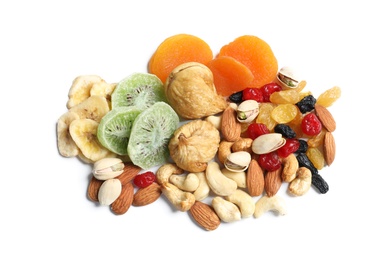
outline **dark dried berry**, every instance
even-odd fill
[[[328,183],[323,179],[321,175],[317,174],[313,174],[312,177],[312,182],[311,182],[314,187],[322,194],[324,194],[328,192],[329,188]]]
[[[295,132],[289,125],[283,124],[277,124],[274,128],[274,132],[282,134],[283,137],[288,138],[294,138],[296,137],[296,133]]]
[[[232,102],[237,103],[241,103],[243,100],[243,91],[239,91],[239,92],[234,93],[229,96],[229,100]]]
[[[316,102],[316,99],[312,96],[314,95],[309,95],[307,96],[306,96],[298,102],[296,104],[297,107],[299,108],[300,112],[304,114],[313,110]]]
[[[312,175],[318,174],[318,170],[317,169],[309,159],[305,153],[298,153],[296,157],[298,161],[299,165],[299,167],[305,167],[309,169],[311,171]]]
[[[300,145],[297,151],[294,152],[296,153],[306,153],[306,152],[308,148],[308,144],[306,140],[302,139],[298,139],[298,140],[300,144]]]

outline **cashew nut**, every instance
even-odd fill
[[[251,153],[252,153],[251,145],[252,145],[253,140],[250,138],[240,138],[240,139],[234,142],[231,148],[232,150],[232,152],[245,151]]]
[[[207,117],[206,116],[205,121],[206,121],[210,122],[216,129],[220,131],[221,127],[221,115],[212,115]]]
[[[233,172],[227,169],[228,168],[224,168],[221,170],[223,174],[224,175],[229,178],[235,181],[236,182],[238,187],[243,189],[246,188],[246,172],[242,171],[238,172]]]
[[[209,193],[210,193],[210,189],[207,182],[204,172],[199,172],[194,174],[198,175],[197,176],[199,180],[199,184],[198,187],[193,193],[197,201],[201,201],[208,197]]]
[[[295,154],[292,153],[286,157],[281,159],[281,163],[283,164],[282,176],[282,180],[286,182],[290,182],[294,179],[296,178],[296,174],[298,167],[299,169],[299,164]]]
[[[157,170],[156,175],[156,181],[161,185],[168,182],[171,175],[176,174],[180,174],[184,173],[184,170],[180,168],[175,164],[169,163],[163,165]]]
[[[225,198],[226,200],[231,202],[238,206],[240,210],[241,214],[243,218],[252,216],[255,210],[255,204],[251,196],[243,190],[237,189],[235,192]]]
[[[219,145],[217,156],[220,163],[224,164],[224,163],[227,159],[228,155],[232,153],[231,148],[234,143],[235,142],[225,141],[227,140],[222,140]]]
[[[195,202],[195,197],[192,193],[184,191],[181,190],[174,185],[170,183],[166,182],[161,185],[161,191],[177,210],[183,211],[188,211],[192,206]]]
[[[238,207],[238,206],[231,202],[226,200],[221,197],[218,196],[212,199],[212,206],[220,219],[225,222],[231,222],[236,221],[241,219],[241,213]]]
[[[258,218],[268,211],[274,211],[278,213],[280,215],[284,215],[287,213],[286,208],[286,204],[284,199],[278,195],[275,195],[271,197],[264,195],[255,203],[255,207],[254,216],[256,218]]]
[[[193,173],[187,173],[189,174],[179,175],[171,175],[169,179],[171,183],[178,187],[180,189],[184,191],[194,192],[198,187],[199,185],[199,179],[197,175]]]
[[[294,180],[290,182],[288,189],[289,192],[294,195],[299,196],[304,195],[310,189],[312,180],[312,176],[311,172],[308,168],[304,167],[300,167],[297,171],[297,176]]]
[[[220,196],[227,196],[233,193],[237,188],[237,184],[234,180],[230,179],[224,175],[223,174],[218,163],[214,161],[212,161],[208,163],[205,174],[208,184],[211,190],[216,194]]]

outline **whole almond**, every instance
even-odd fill
[[[126,185],[127,183],[132,181],[137,174],[141,171],[141,169],[140,167],[133,164],[126,162],[123,171],[124,172],[115,178],[118,179],[121,181],[122,185]]]
[[[129,182],[122,186],[122,188],[121,193],[117,199],[111,204],[111,209],[115,214],[120,215],[126,213],[129,209],[133,201],[134,195],[134,188],[131,182]]]
[[[221,222],[220,219],[212,207],[200,201],[196,201],[192,206],[189,211],[193,218],[199,225],[205,229],[205,230],[210,231],[217,229]]]
[[[137,206],[144,206],[152,203],[158,199],[161,196],[162,192],[159,184],[155,182],[150,185],[144,188],[139,188],[136,192],[134,196],[134,201],[133,199],[132,205]]]
[[[89,199],[93,201],[98,202],[98,193],[101,186],[104,181],[102,180],[100,180],[96,179],[92,174],[92,178],[90,180],[87,191],[87,195]]]
[[[324,137],[324,142],[323,147],[324,157],[327,165],[330,166],[333,162],[335,158],[336,150],[335,140],[332,133],[331,132],[327,132]]]
[[[257,160],[253,159],[252,159],[249,165],[247,172],[246,180],[248,192],[251,196],[258,196],[262,194],[264,189],[264,173]]]
[[[223,111],[221,121],[221,132],[223,136],[226,141],[234,142],[239,140],[240,139],[241,131],[241,125],[237,119],[236,114],[236,112],[234,108],[230,106],[229,106]]]
[[[272,196],[276,195],[282,184],[282,167],[281,167],[276,170],[272,171],[268,171],[265,175],[264,180],[264,188],[266,193],[268,197],[272,197]]]
[[[325,107],[321,105],[317,104],[315,104],[315,108],[316,114],[319,119],[324,127],[330,132],[331,132],[335,131],[336,127],[336,123],[332,115],[329,110]]]

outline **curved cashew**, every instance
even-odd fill
[[[282,176],[282,180],[286,182],[290,182],[294,179],[296,178],[296,173],[299,167],[299,164],[295,154],[291,153],[291,154],[286,157],[287,158],[282,158],[281,162],[283,165]]]
[[[171,175],[176,174],[180,174],[184,173],[184,170],[180,168],[175,164],[169,163],[163,165],[157,170],[156,175],[156,179],[157,183],[162,184],[169,182],[169,179]]]
[[[194,173],[187,173],[189,174],[181,175],[171,175],[169,179],[171,183],[178,187],[180,189],[184,191],[188,191],[191,192],[195,191],[198,187],[200,182],[198,176]]]
[[[238,187],[243,189],[247,187],[246,184],[247,184],[246,179],[246,172],[243,171],[239,172],[233,172],[227,169],[228,168],[224,168],[221,170],[223,174],[224,175],[229,178],[235,181],[236,182]]]
[[[298,196],[304,195],[310,189],[312,180],[312,176],[311,172],[308,168],[304,167],[300,167],[297,171],[297,177],[289,184],[288,191],[292,194]]]
[[[206,116],[205,121],[206,121],[210,122],[216,129],[220,131],[221,129],[221,115],[211,115],[207,117]]]
[[[252,145],[253,140],[250,138],[240,138],[240,139],[234,142],[231,148],[232,150],[232,152],[245,151],[251,153],[252,153],[251,145]]]
[[[194,196],[197,201],[201,201],[208,197],[208,196],[210,192],[210,188],[208,185],[204,172],[199,172],[194,174],[198,175],[197,176],[199,180],[199,184],[198,187],[193,193]]]
[[[226,200],[231,202],[238,206],[240,210],[242,218],[243,217],[248,217],[252,216],[255,210],[255,204],[251,196],[243,190],[237,189],[235,192],[225,198]]]
[[[214,209],[216,213],[222,221],[227,222],[231,222],[236,221],[241,219],[241,213],[238,207],[238,206],[231,202],[226,200],[221,197],[218,196],[212,199],[212,206]]]
[[[217,154],[219,162],[223,164],[226,160],[228,156],[228,155],[232,153],[231,148],[234,143],[235,142],[225,141],[227,140],[222,140],[219,144],[218,152]]]
[[[227,177],[221,172],[219,164],[216,162],[212,161],[208,163],[205,174],[208,184],[211,190],[216,194],[220,196],[227,196],[233,193],[237,188],[237,184],[234,180],[230,179]]]
[[[177,210],[183,211],[188,211],[196,201],[194,196],[192,193],[183,191],[178,188],[174,185],[170,183],[166,182],[161,185],[161,191]]]
[[[284,215],[287,213],[286,208],[286,204],[283,198],[278,195],[275,195],[271,197],[264,195],[255,203],[255,207],[254,216],[256,218],[258,218],[268,211],[274,211],[278,212],[279,215]]]

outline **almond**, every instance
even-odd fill
[[[237,119],[236,114],[236,112],[234,108],[230,106],[228,106],[223,112],[221,120],[221,132],[225,140],[230,142],[234,142],[239,140],[241,135],[241,125]]]
[[[221,222],[220,219],[212,207],[200,201],[196,201],[192,206],[189,211],[195,221],[202,227],[206,230],[208,231],[215,230],[219,226]]]
[[[276,170],[267,172],[264,178],[264,188],[266,193],[268,197],[272,197],[272,196],[276,195],[282,184],[282,167],[281,167]]]
[[[336,149],[335,140],[332,133],[331,132],[327,132],[324,137],[324,142],[323,147],[324,157],[327,165],[330,166],[333,162],[335,158]]]
[[[89,183],[87,193],[88,198],[93,201],[98,202],[98,193],[101,186],[104,181],[103,180],[99,180],[92,175],[92,177]]]
[[[315,108],[316,114],[319,119],[324,127],[330,132],[331,132],[335,131],[336,127],[336,123],[332,115],[329,110],[325,107],[321,105],[317,104],[315,104]]]
[[[134,188],[131,182],[129,182],[122,186],[122,188],[121,192],[119,196],[111,205],[111,209],[115,214],[120,215],[121,215],[127,212],[131,205],[133,201],[134,195]]]
[[[257,160],[253,159],[252,159],[249,165],[246,178],[248,193],[252,196],[258,196],[262,194],[264,189],[264,173]]]
[[[152,203],[158,199],[161,195],[162,192],[159,184],[155,182],[150,185],[144,188],[142,188],[138,189],[134,196],[134,199],[132,203],[135,206],[144,206]]]
[[[127,183],[132,181],[137,174],[141,171],[141,168],[131,163],[125,163],[125,166],[123,170],[123,173],[116,177],[116,179],[118,179],[121,181],[122,185],[126,185]]]

